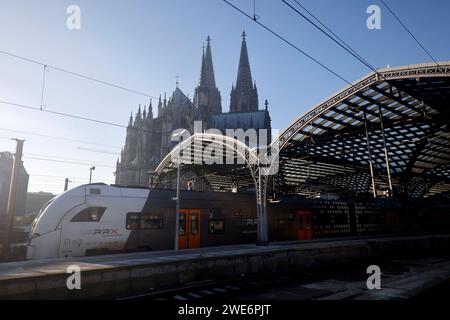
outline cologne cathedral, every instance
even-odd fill
[[[200,79],[192,100],[178,88],[178,84],[170,97],[160,97],[157,106],[157,117],[153,113],[153,107],[151,101],[147,112],[146,105],[142,110],[140,106],[134,118],[130,116],[125,143],[116,166],[116,184],[132,186],[148,186],[148,171],[155,169],[159,163],[172,149],[176,143],[171,141],[171,136],[174,130],[181,128],[188,129],[192,134],[194,130],[194,121],[202,121],[202,128],[207,129],[211,128],[218,129],[224,134],[226,129],[266,129],[270,136],[271,128],[271,122],[266,99],[264,110],[259,110],[258,93],[256,85],[252,80],[245,33],[243,32],[241,49],[236,84],[231,87],[229,113],[222,112],[221,93],[216,86],[210,41],[210,37],[208,35],[206,48],[203,49],[201,64]]]

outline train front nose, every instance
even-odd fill
[[[36,259],[35,255],[36,253],[36,249],[35,251],[36,245],[36,240],[39,236],[39,234],[31,232],[29,235],[28,240],[27,247],[26,258],[27,260],[31,260]]]
[[[42,259],[55,258],[59,257],[59,250],[60,230],[55,230],[42,235],[38,234],[34,234],[30,236],[28,243],[27,250],[27,259],[31,260]]]

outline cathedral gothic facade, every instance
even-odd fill
[[[257,86],[252,79],[248,54],[245,31],[243,33],[236,85],[232,85],[230,97],[230,108],[228,113],[222,112],[221,93],[216,86],[210,42],[210,38],[208,35],[206,48],[202,54],[200,79],[192,100],[177,87],[169,98],[160,96],[157,107],[157,117],[153,116],[153,107],[151,101],[148,109],[139,107],[135,117],[131,115],[128,124],[125,143],[116,165],[116,184],[131,186],[147,186],[149,179],[148,172],[155,169],[163,158],[170,152],[176,143],[170,140],[174,130],[181,128],[194,132],[194,121],[202,121],[203,129],[215,128],[225,134],[227,129],[256,129],[266,129],[269,135],[268,142],[270,144],[271,123],[267,100],[263,109],[259,109]]]

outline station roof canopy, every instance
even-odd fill
[[[450,132],[450,61],[380,69],[353,83],[317,105],[293,121],[272,144],[278,151],[279,169],[273,180],[269,180],[270,189],[274,185],[278,193],[314,196],[322,192],[355,193],[373,193],[373,183],[378,193],[389,189],[388,165],[394,195],[403,194],[420,198],[450,194],[450,152],[449,148]],[[254,171],[248,169],[248,165],[234,166],[225,165],[207,166],[192,163],[182,168],[188,168],[204,179],[213,190],[229,190],[231,184],[238,180],[240,185],[250,187],[255,180]],[[160,181],[174,173],[175,166],[172,161],[175,149],[159,165],[157,171]],[[201,150],[189,149],[192,156],[199,154],[211,141],[211,137],[201,134],[184,142],[183,148],[194,143],[196,139],[201,140]],[[252,149],[246,148],[242,154],[235,153],[236,157],[249,157]],[[233,143],[229,141],[222,146],[228,150]],[[373,168],[373,176],[370,169],[370,162]]]
[[[285,192],[308,195],[323,191],[339,191],[372,192],[372,176],[369,168],[372,161],[376,190],[386,190],[390,186],[386,168],[388,160],[394,192],[406,193],[412,197],[426,197],[448,192],[450,188],[450,151],[449,147],[450,129],[450,61],[444,62],[421,64],[378,70],[357,81],[320,103],[298,118],[282,133],[277,141],[280,149],[280,170],[278,176],[278,182]]]
[[[155,175],[157,176],[154,186],[169,188],[175,188],[176,171],[178,167],[179,159],[181,159],[181,166],[182,170],[181,179],[181,188],[186,189],[187,182],[195,180],[196,185],[195,190],[202,190],[231,192],[235,186],[240,188],[238,189],[254,190],[255,186],[255,167],[258,161],[256,154],[253,150],[243,143],[233,138],[221,134],[207,133],[197,133],[182,140],[181,145],[176,145],[172,150],[160,163],[156,169]]]

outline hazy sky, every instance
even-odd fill
[[[228,111],[231,85],[236,79],[242,30],[246,29],[252,75],[257,84],[261,109],[264,99],[269,99],[273,128],[282,130],[297,116],[345,86],[344,82],[310,61],[247,18],[236,12],[221,0],[177,0],[115,1],[111,0],[63,1],[0,0],[0,50],[9,52],[157,96],[165,91],[169,95],[175,88],[176,74],[180,79],[180,88],[192,97],[199,78],[202,46],[208,34],[212,39],[212,51],[217,85],[221,91],[223,110]],[[25,166],[30,175],[29,191],[62,192],[65,176],[72,179],[71,187],[88,181],[90,164],[96,164],[95,181],[114,182],[113,172],[116,160],[125,139],[125,129],[82,121],[30,110],[23,110],[0,103],[0,151],[14,151],[14,143],[8,138],[16,137],[26,139],[24,148]],[[299,0],[302,4],[315,14],[373,65],[379,67],[403,65],[431,61],[427,57],[378,0]],[[136,111],[139,104],[148,105],[148,98],[98,84],[50,69],[46,74],[45,109],[74,114],[126,125],[131,111]],[[370,71],[308,24],[279,0],[256,0],[256,10],[260,20],[352,82]],[[450,60],[450,44],[448,40],[450,1],[440,0],[418,1],[386,0],[437,60]],[[42,66],[37,65],[0,54],[0,100],[39,107],[41,98]],[[381,7],[381,30],[369,30],[366,25],[367,7],[373,3]],[[81,30],[70,30],[66,28],[67,7],[74,4],[81,8]],[[253,0],[231,0],[238,6],[253,15]],[[102,145],[95,145],[16,132],[19,131],[84,141]],[[39,160],[31,158],[58,159],[86,164]]]

